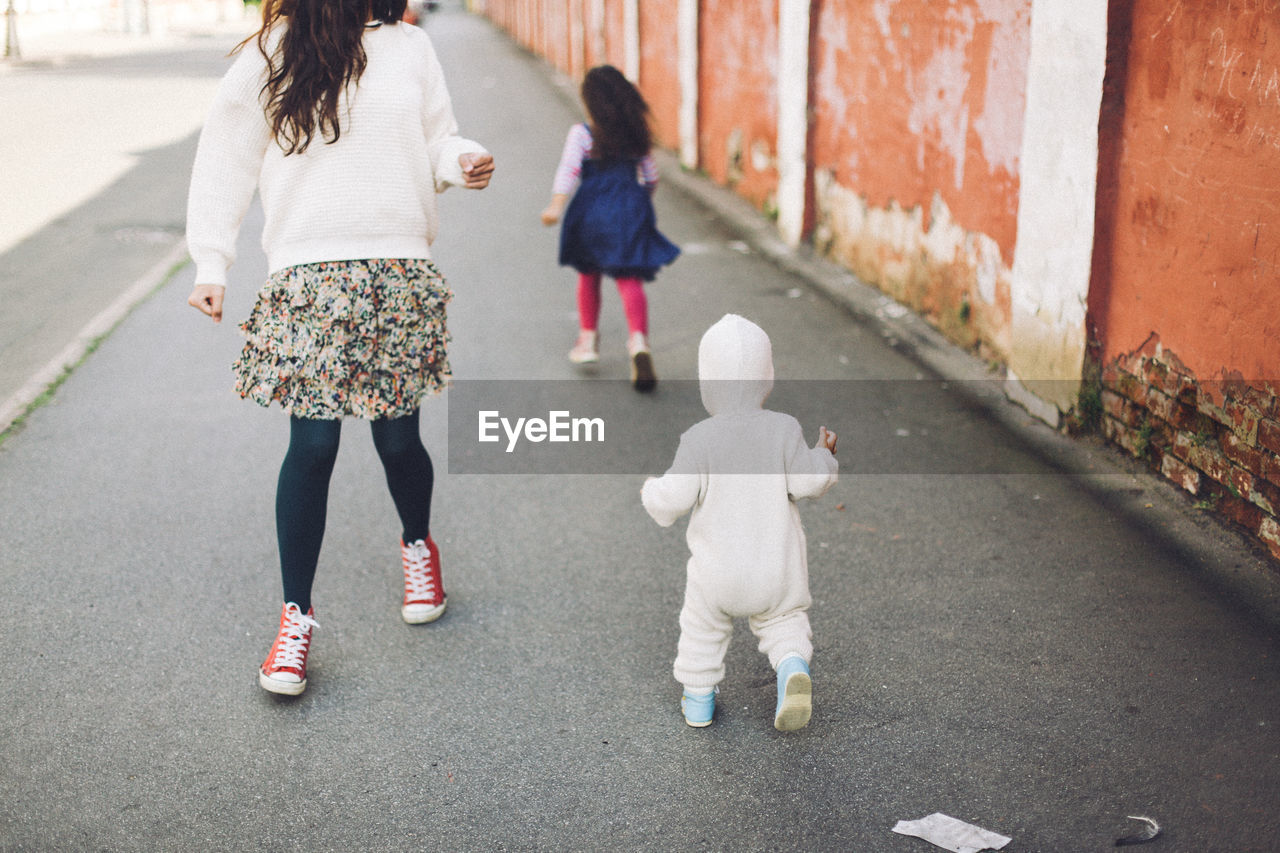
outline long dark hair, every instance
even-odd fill
[[[391,24],[402,18],[408,0],[265,0],[262,9],[263,24],[256,35],[257,46],[267,62],[267,79],[261,91],[265,98],[265,108],[275,141],[289,154],[303,153],[317,134],[328,143],[336,142],[341,134],[340,99],[348,84],[359,81],[368,61],[361,41],[369,21]],[[286,28],[274,50],[269,47],[272,29],[283,22]]]
[[[582,80],[581,93],[588,115],[592,132],[592,158],[602,160],[637,159],[647,154],[652,146],[652,133],[649,121],[649,108],[643,97],[634,85],[614,66],[604,65],[590,69]]]

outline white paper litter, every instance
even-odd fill
[[[893,832],[921,838],[953,853],[974,853],[990,849],[999,850],[1010,842],[1011,838],[986,830],[941,813],[935,813],[919,820],[898,822],[893,828]]]

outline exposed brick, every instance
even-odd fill
[[[1156,388],[1148,388],[1143,406],[1153,415],[1175,428],[1195,430],[1199,429],[1202,419],[1195,407]]]
[[[1265,417],[1273,419],[1276,415],[1276,397],[1270,390],[1250,386],[1245,388],[1240,398],[1242,402]]]
[[[1134,375],[1124,371],[1118,371],[1112,381],[1106,383],[1109,389],[1133,402],[1141,404],[1145,401],[1146,387],[1143,382]]]
[[[1188,492],[1194,495],[1199,493],[1200,485],[1200,474],[1171,454],[1164,454],[1161,464],[1161,474]]]
[[[1257,443],[1268,450],[1275,454],[1280,454],[1280,422],[1270,419],[1263,419],[1258,423]]]
[[[1273,556],[1280,559],[1280,525],[1275,518],[1267,517],[1261,520],[1258,527],[1258,535],[1261,540],[1268,545]]]
[[[1240,467],[1255,474],[1262,475],[1264,452],[1246,442],[1233,432],[1225,432],[1222,437],[1221,442],[1222,449],[1227,458]]]
[[[1119,421],[1108,418],[1104,420],[1104,434],[1107,439],[1117,444],[1135,457],[1140,457],[1146,452],[1148,443],[1140,436],[1138,431],[1130,428]]]
[[[1140,350],[1135,352],[1120,356],[1116,362],[1120,369],[1129,374],[1136,377],[1143,374],[1147,357]]]
[[[1208,442],[1201,445],[1192,444],[1187,450],[1187,462],[1217,482],[1225,484],[1229,481],[1231,467],[1230,463],[1222,453],[1215,442]]]
[[[1251,473],[1240,468],[1233,467],[1229,472],[1227,485],[1233,492],[1269,513],[1274,514],[1274,508],[1263,492],[1258,487],[1257,480]]]
[[[1275,516],[1276,512],[1276,507],[1280,506],[1280,502],[1278,502],[1264,492],[1263,487],[1271,485],[1263,482],[1256,483],[1257,488],[1251,489],[1248,496],[1250,502],[1257,506],[1269,515]]]
[[[1133,426],[1137,421],[1137,410],[1128,400],[1116,393],[1104,389],[1101,393],[1101,400],[1104,413],[1128,426]]]
[[[1147,389],[1145,407],[1155,416],[1168,423],[1173,423],[1176,418],[1174,410],[1175,404],[1172,398],[1157,388],[1153,387]]]
[[[1145,382],[1136,375],[1126,374],[1122,375],[1120,384],[1117,390],[1128,399],[1137,404],[1141,405],[1145,404],[1147,389]]]
[[[1233,432],[1243,440],[1250,444],[1256,444],[1260,415],[1249,407],[1235,400],[1227,400],[1224,404],[1223,410],[1228,418],[1226,422]]]
[[[1182,402],[1195,408],[1199,396],[1198,385],[1192,376],[1184,374],[1177,374],[1176,389],[1170,392]]]
[[[1177,428],[1198,431],[1204,427],[1205,421],[1198,411],[1193,401],[1189,402],[1181,398],[1174,398],[1174,403],[1172,409],[1171,425]]]
[[[1252,503],[1229,494],[1223,494],[1216,507],[1219,513],[1230,520],[1250,530],[1256,530],[1265,516],[1261,509]]]
[[[1181,372],[1176,368],[1162,361],[1152,361],[1146,362],[1142,376],[1147,384],[1174,398],[1183,397],[1193,397],[1196,392],[1197,384],[1191,376]]]
[[[1211,394],[1200,394],[1197,400],[1197,410],[1202,414],[1221,424],[1228,424],[1229,420],[1226,414],[1219,405],[1215,404]]]
[[[1280,487],[1265,480],[1256,480],[1254,484],[1253,498],[1255,503],[1272,515],[1277,515],[1276,509],[1280,507]]]
[[[1190,433],[1183,431],[1177,431],[1174,436],[1174,440],[1171,448],[1171,452],[1183,461],[1188,461],[1191,457],[1191,448],[1195,445],[1196,437]]]
[[[1146,453],[1146,457],[1152,464],[1155,469],[1159,470],[1167,453],[1167,444],[1162,444],[1154,437],[1147,443]]]
[[[1261,453],[1262,457],[1262,463],[1260,473],[1265,480],[1275,485],[1280,486],[1280,457],[1265,451]]]
[[[1169,379],[1170,371],[1167,365],[1157,360],[1152,359],[1147,361],[1143,366],[1143,370],[1141,374],[1147,385],[1154,388],[1165,389],[1165,384]]]
[[[1191,495],[1212,495],[1219,515],[1254,532],[1280,561],[1280,522],[1275,515],[1280,503],[1280,400],[1275,389],[1265,382],[1248,383],[1237,374],[1201,383],[1174,353],[1164,352],[1154,334],[1137,350],[1101,366],[1104,437],[1151,466]]]
[[[1188,416],[1187,423],[1181,427],[1198,434],[1204,438],[1215,438],[1225,427],[1218,422],[1202,413],[1192,404],[1187,405]]]

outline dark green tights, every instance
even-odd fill
[[[329,483],[339,447],[342,421],[291,417],[290,443],[280,471],[276,502],[277,529],[284,599],[297,604],[305,614],[311,607],[311,591],[325,528]],[[371,421],[372,438],[386,475],[386,480],[403,527],[403,541],[409,543],[428,537],[434,473],[432,463],[419,435],[419,414],[417,410],[403,417]]]

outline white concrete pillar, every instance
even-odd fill
[[[640,83],[640,29],[638,5],[638,0],[624,0],[623,6],[624,56],[624,74],[632,82],[636,84]]]
[[[779,4],[779,27],[777,155],[778,185],[777,194],[778,228],[783,239],[791,247],[799,246],[804,226],[808,157],[810,49],[810,0],[782,0]]]
[[[681,102],[679,114],[680,163],[687,168],[692,169],[698,167],[698,116],[699,82],[698,77],[699,59],[698,50],[699,0],[679,0],[678,13],[678,68],[681,93]]]
[[[1007,389],[1010,397],[1055,427],[1061,414],[1077,403],[1086,344],[1085,316],[1090,278],[1094,227],[1098,153],[1097,131],[1106,58],[1107,30],[1107,0],[1033,0],[1026,106],[1021,159],[1017,238],[1012,267],[1011,304],[1011,345]]]

